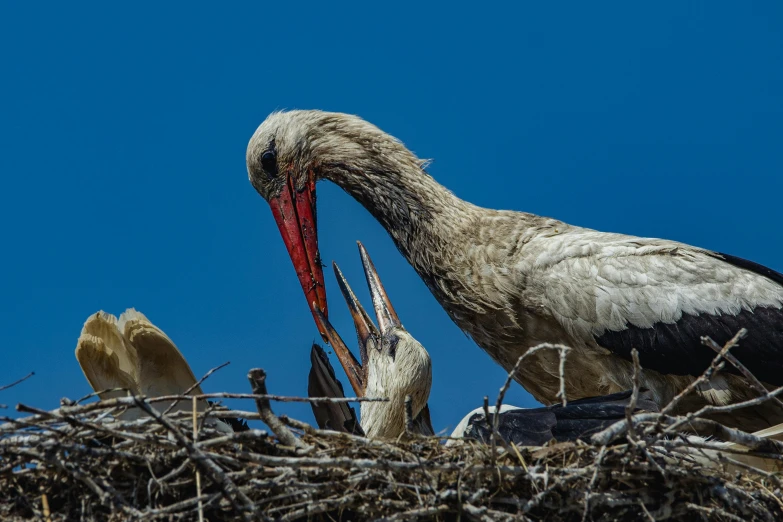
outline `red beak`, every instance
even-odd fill
[[[318,250],[315,199],[315,181],[311,178],[300,191],[294,185],[293,177],[289,175],[280,195],[269,201],[272,212],[281,234],[312,312],[314,319],[325,342],[329,342],[322,324],[316,315],[315,308],[321,311],[325,317],[328,313],[323,273]]]

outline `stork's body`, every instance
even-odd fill
[[[394,439],[409,435],[434,435],[427,404],[430,391],[432,367],[428,352],[402,325],[365,249],[359,244],[362,261],[379,327],[375,327],[335,263],[335,275],[352,315],[356,328],[362,363],[355,359],[338,333],[321,312],[316,310],[315,315],[346,373],[357,396],[386,400],[382,402],[361,402],[361,424],[357,419],[354,410],[345,403],[311,403],[319,427],[365,435],[370,438]],[[542,445],[554,439],[560,441],[584,439],[618,421],[625,419],[632,393],[627,392],[542,408],[524,409],[502,404],[497,419],[497,432],[505,441],[523,445]],[[311,369],[308,380],[309,397],[344,397],[343,389],[323,349],[314,343],[311,353]],[[483,407],[467,414],[454,430],[448,443],[453,443],[465,438],[489,441],[491,434]],[[649,392],[645,391],[638,398],[635,410],[657,411],[657,406],[648,399]],[[410,397],[411,424],[406,426],[405,411],[406,397]],[[487,411],[494,414],[494,406]]]
[[[733,353],[766,384],[783,385],[783,275],[756,264],[676,242],[600,232],[525,213],[480,208],[458,198],[423,171],[423,162],[396,140],[358,117],[314,111],[296,111],[271,114],[251,138],[247,158],[251,181],[271,205],[309,302],[326,311],[323,277],[318,261],[314,214],[314,182],[325,178],[344,188],[378,220],[454,322],[505,369],[510,370],[520,355],[541,342],[563,343],[573,348],[567,363],[567,395],[574,399],[622,391],[631,387],[631,348],[638,348],[643,368],[642,385],[650,389],[656,402],[664,405],[707,367],[714,354],[700,344],[700,336],[709,335],[722,344],[744,326],[750,334]],[[515,377],[536,399],[546,404],[554,403],[559,386],[557,354],[542,352],[528,360]],[[756,394],[732,369],[726,369],[681,406],[687,411],[706,403],[721,404],[740,400]],[[775,405],[722,420],[752,431],[783,422],[783,411]]]

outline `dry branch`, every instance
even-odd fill
[[[413,437],[397,441],[372,440],[349,434],[323,430],[272,412],[263,371],[250,371],[253,394],[209,394],[254,401],[259,412],[233,411],[159,413],[153,406],[166,398],[127,397],[83,404],[68,400],[52,412],[21,405],[16,408],[27,415],[0,424],[0,520],[102,521],[241,520],[546,520],[569,522],[583,520],[719,520],[770,521],[783,520],[783,485],[778,475],[733,463],[732,455],[747,454],[783,462],[783,444],[734,430],[700,416],[739,405],[709,407],[687,416],[646,413],[629,416],[595,436],[591,442],[549,444],[544,447],[515,447],[494,436],[490,446],[475,442],[445,447],[439,437]],[[280,442],[258,429],[224,434],[202,422],[206,416],[263,419]],[[685,437],[693,425],[710,431],[722,440],[738,442],[745,447],[722,451],[722,442]],[[112,419],[112,415],[130,407],[142,408],[148,417],[132,421]],[[759,403],[775,399],[782,388],[745,402]],[[489,427],[497,428],[487,401],[484,406]],[[503,384],[496,405],[501,405],[509,384]],[[639,372],[637,368],[632,403],[638,396]]]

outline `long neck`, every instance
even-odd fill
[[[411,155],[404,160],[387,161],[385,165],[375,163],[358,167],[350,165],[341,165],[339,169],[333,169],[326,177],[336,183],[359,202],[377,219],[390,235],[398,248],[418,272],[429,269],[454,239],[456,230],[468,228],[477,207],[462,200],[438,183],[421,168],[419,160]]]

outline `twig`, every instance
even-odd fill
[[[200,470],[196,469],[196,476],[195,474],[197,488],[198,504],[198,508],[199,522],[204,522],[203,503],[201,499],[202,496]],[[192,416],[193,438],[193,442],[197,444],[198,436],[197,407],[197,398],[192,398]]]
[[[220,365],[211,369],[205,374],[201,378],[182,393],[183,396],[188,396],[192,390],[198,387],[209,377],[214,373],[230,364],[230,360]],[[171,403],[163,413],[167,416],[176,406],[180,402],[179,398]]]
[[[193,396],[171,395],[154,397],[134,396],[115,398],[80,405],[80,404],[64,406],[46,413],[57,415],[82,415],[97,411],[109,411],[115,409],[134,407],[137,401],[141,400],[148,404],[152,404],[177,399],[190,400],[194,397],[198,399],[219,398],[248,399],[263,399],[269,401],[287,402],[318,403],[326,402],[337,403],[362,402],[388,402],[389,398],[332,398],[328,397],[318,398],[310,398],[272,395],[268,394],[264,395],[233,393],[214,393]],[[17,411],[34,410],[34,408],[22,404],[16,406]],[[5,427],[0,424],[0,432],[12,427]]]
[[[722,367],[721,363],[724,356],[728,353],[730,349],[736,346],[738,342],[746,333],[746,329],[741,329],[733,338],[729,340],[713,359],[710,365],[698,378],[693,381],[667,404],[661,411],[661,414],[667,414],[675,410],[680,401],[686,396],[703,383],[708,382],[711,378],[714,372],[719,371]]]
[[[247,513],[255,515],[256,511],[252,501],[244,494],[212,459],[190,442],[174,424],[143,401],[138,399],[136,405],[162,425],[172,434],[179,444],[185,447],[191,459],[205,470],[221,488],[225,497],[232,505],[237,513],[241,513],[245,520],[251,520]],[[242,505],[237,504],[237,498]]]
[[[639,360],[639,354],[637,348],[632,348],[631,353],[633,365],[633,373],[632,380],[633,386],[631,398],[625,409],[626,420],[628,427],[628,437],[631,442],[636,442],[636,435],[632,420],[632,416],[636,408],[640,386],[639,380],[641,368]]]
[[[565,367],[566,357],[571,348],[563,346],[558,346],[559,362],[559,378],[560,388],[557,396],[561,399],[561,403],[564,408],[567,404],[566,390],[565,383]]]
[[[752,387],[761,395],[767,394],[770,391],[732,354],[727,352],[723,356],[726,360],[736,368],[749,382]],[[714,340],[707,336],[701,338],[702,344],[710,348],[714,351],[720,354],[723,350]],[[742,338],[747,334],[747,330],[743,328],[737,333],[737,337]],[[775,397],[771,397],[772,401],[783,407],[783,401]]]
[[[45,522],[51,522],[51,516],[49,504],[47,496],[44,492],[41,495],[42,508]]]
[[[518,358],[515,364],[508,373],[506,379],[501,387],[496,401],[495,410],[496,414],[491,425],[488,424],[489,429],[496,433],[498,426],[498,419],[497,414],[500,412],[503,401],[510,386],[523,361],[528,357],[542,350],[551,349],[558,350],[560,357],[560,364],[559,368],[560,376],[560,390],[556,396],[561,397],[564,407],[567,403],[565,389],[565,358],[570,348],[560,344],[542,343],[529,349]],[[488,408],[485,408],[488,413]]]
[[[258,411],[264,423],[267,424],[281,442],[286,445],[306,452],[312,448],[293,435],[293,434],[272,412],[269,400],[265,398],[256,398],[255,401]],[[265,383],[266,374],[263,369],[251,369],[248,373],[248,379],[254,394],[258,397],[267,397],[267,391]]]
[[[499,413],[498,410],[495,411],[492,420],[490,417],[488,402],[488,396],[484,396],[483,401],[483,408],[485,416],[485,421],[490,431],[490,441],[491,461],[491,465],[494,466],[496,462],[496,431],[495,427]]]
[[[35,372],[30,372],[29,374],[19,379],[18,380],[7,385],[0,386],[0,391],[3,391],[17,385],[31,377],[35,375]]]

